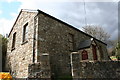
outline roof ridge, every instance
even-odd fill
[[[32,12],[39,12],[37,10],[33,9],[21,9],[21,11]]]

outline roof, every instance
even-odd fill
[[[72,28],[88,36],[92,38],[94,38],[94,40],[96,40],[106,45],[107,45],[107,44],[99,40],[88,34],[76,28],[71,25],[60,20],[42,11],[38,9],[38,10],[33,10],[21,9],[21,10],[12,28],[8,36],[9,38],[11,31],[12,33],[12,30],[17,21],[17,20],[19,17],[22,11],[33,12],[33,11],[36,12],[37,11],[39,15],[39,13],[41,13],[59,22]]]
[[[92,40],[90,38],[89,40],[85,40],[79,43],[78,50],[88,48],[91,46]]]
[[[106,43],[101,41],[102,40],[99,40],[92,36],[82,31],[77,28],[76,28],[69,24],[65,22],[61,21],[61,20],[54,17],[38,9],[38,11],[37,9],[38,13],[41,13],[57,21],[63,24],[68,26],[69,27],[74,29],[90,37],[97,41],[98,41],[106,45],[108,45]]]

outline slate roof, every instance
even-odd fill
[[[89,40],[85,40],[79,43],[78,50],[88,48],[91,46],[92,40],[90,38]]]

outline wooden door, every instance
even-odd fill
[[[97,57],[97,53],[96,46],[94,45],[92,45],[93,57],[94,61],[95,60],[99,59]]]

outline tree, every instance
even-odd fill
[[[7,50],[7,42],[8,42],[7,38],[6,38],[0,34],[0,43],[1,47],[0,48],[3,48],[0,50],[2,50],[1,54],[2,52],[2,67],[4,72],[5,68],[5,63]]]
[[[109,40],[110,36],[103,28],[95,25],[88,25],[84,27],[83,26],[83,31],[88,34],[104,42],[107,42]]]
[[[119,61],[120,59],[120,42],[118,40],[116,47],[115,48],[116,54],[115,54]]]

